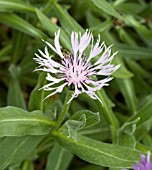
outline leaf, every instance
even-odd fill
[[[0,54],[0,62],[2,62],[6,60],[7,61],[8,60],[8,56],[11,50],[12,46],[12,44],[8,43],[10,44],[3,46],[5,47],[1,47]]]
[[[115,30],[118,32],[119,36],[123,42],[124,42],[130,45],[131,46],[136,47],[137,45],[136,41],[135,40],[131,35],[132,34],[130,34],[122,27],[118,27],[120,28]]]
[[[151,76],[151,74],[145,69],[135,61],[131,59],[125,59],[125,61],[126,61],[128,66],[129,66],[132,71],[133,72],[137,75],[138,75],[145,78],[150,78]]]
[[[18,62],[21,58],[22,57],[25,46],[26,46],[25,43],[27,36],[23,33],[19,31],[14,30],[13,33],[12,42],[11,61],[12,64],[17,64]]]
[[[141,119],[139,118],[137,118],[137,119],[131,122],[124,123],[124,124],[118,131],[118,142],[121,146],[125,146],[131,148],[133,148],[134,149],[136,145],[136,141],[134,135],[133,135],[136,130],[136,126],[137,122]]]
[[[152,50],[151,48],[139,47],[130,46],[125,44],[126,45],[122,44],[124,45],[117,43],[116,45],[119,50],[119,54],[120,53],[122,57],[126,58],[126,55],[128,59],[133,58],[131,59],[137,60],[141,60],[141,59],[145,60],[149,60],[152,59],[151,52],[152,54]]]
[[[9,69],[10,73],[9,85],[7,99],[7,105],[11,106],[15,106],[21,108],[26,109],[26,106],[25,101],[23,96],[23,92],[22,92],[18,78],[18,76],[20,73],[20,69],[14,65],[12,65],[14,64],[10,65]]]
[[[82,32],[83,34],[84,30],[77,22],[78,21],[76,21],[67,13],[68,12],[64,10],[63,7],[62,7],[53,0],[52,3],[52,4],[54,11],[59,19],[60,22],[65,31],[66,31],[68,35],[72,35],[71,34],[72,31],[81,32]]]
[[[33,12],[36,11],[33,9],[35,8],[31,6],[26,4],[26,3],[23,2],[25,1],[17,0],[0,0],[0,11],[4,11],[7,12],[5,11],[9,12],[15,10],[13,11],[18,11],[23,12],[23,11],[27,12],[25,11],[29,12]]]
[[[115,115],[112,110],[111,100],[110,100],[104,90],[105,89],[100,89],[102,90],[97,91],[97,93],[99,97],[103,103],[103,107],[101,104],[102,103],[97,102],[98,108],[100,109],[101,115],[102,113],[104,117],[108,124],[113,126],[115,127],[119,127],[118,121],[116,117],[115,116]]]
[[[152,41],[151,30],[147,28],[147,27],[143,25],[138,21],[131,15],[127,15],[123,17],[123,21],[127,24],[126,25],[132,26],[142,38],[147,44],[152,44]]]
[[[113,76],[113,77],[121,79],[128,78],[129,78],[133,77],[133,73],[128,70],[125,65],[122,59],[121,60],[121,56],[119,54],[114,58],[113,63],[116,65],[121,64],[119,69],[111,75]]]
[[[29,156],[34,150],[40,142],[44,137],[44,136],[30,136],[26,137],[7,137],[3,139],[0,143],[0,152],[1,150],[0,159],[0,169],[3,170],[15,164],[19,164],[22,160],[29,158]]]
[[[128,134],[128,135],[132,135],[135,131],[136,129],[136,125],[139,120],[140,120],[139,116],[136,120],[129,122],[124,123],[124,125],[120,128],[120,132],[124,132]]]
[[[43,100],[45,97],[44,98],[45,94],[45,91],[43,90],[38,90],[46,84],[46,73],[41,73],[38,79],[38,82],[36,86],[31,93],[28,105],[29,111],[38,110],[39,110],[43,111],[44,109],[44,104]]]
[[[108,14],[114,17],[121,19],[121,17],[119,13],[114,9],[112,5],[105,0],[91,0],[92,3],[98,8]]]
[[[117,78],[129,78],[133,76],[133,75],[126,67],[123,60],[122,59],[121,55],[119,53],[119,48],[117,48],[117,42],[112,35],[108,32],[105,32],[100,34],[102,38],[106,43],[107,44],[109,45],[114,44],[112,50],[117,51],[118,51],[118,53],[114,58],[112,62],[112,63],[116,65],[121,64],[120,68],[115,72],[112,75]]]
[[[66,150],[56,143],[55,144],[53,148],[49,154],[47,159],[46,170],[66,170],[68,168],[69,164],[73,157],[73,154],[70,152]]]
[[[39,30],[25,20],[15,14],[11,13],[1,13],[0,16],[0,23],[6,24],[7,25],[11,27],[27,34],[33,37],[43,39],[45,37],[44,33]]]
[[[135,113],[137,109],[137,99],[134,88],[134,85],[131,79],[120,79],[122,80],[117,80],[117,82],[121,92],[122,93],[126,103],[131,113]]]
[[[151,113],[152,107],[152,102],[150,102],[146,104],[139,110],[137,112],[135,115],[131,116],[127,122],[131,122],[137,119],[137,118],[141,118],[140,119],[137,123],[137,127],[140,126],[150,119],[152,116],[152,111]]]
[[[84,114],[85,115],[85,119],[86,121],[84,123],[84,127],[82,128],[87,128],[92,126],[98,123],[99,123],[100,119],[99,113],[95,113],[88,110],[82,110],[77,112],[69,119],[72,120],[81,120],[81,118]]]
[[[75,141],[76,143],[77,139],[77,131],[81,129],[85,126],[86,119],[85,115],[82,115],[79,120],[68,120],[66,123],[67,128],[68,126],[68,135],[69,133],[68,137],[70,138],[73,138]]]
[[[0,135],[1,137],[6,136],[16,136],[35,135],[43,135],[48,133],[55,124],[54,122],[50,120],[41,113],[43,112],[38,111],[28,112],[19,108],[14,107],[10,106],[6,106],[8,107],[0,108],[0,130],[1,128]]]
[[[58,26],[51,21],[48,17],[43,14],[40,10],[36,9],[36,13],[44,30],[45,30],[53,37],[54,37],[54,33],[58,31],[60,29],[61,32],[60,35],[61,44],[66,48],[70,50],[71,49],[70,40],[69,38],[63,29],[58,27]]]
[[[118,136],[118,141],[119,145],[124,146],[126,147],[135,149],[136,143],[136,141],[134,135],[129,135],[125,133],[120,133]]]
[[[33,162],[29,160],[25,160],[22,164],[21,170],[34,170],[34,163]]]
[[[43,101],[45,98],[49,93],[49,92],[42,89],[43,90],[38,90],[45,85],[46,85],[47,80],[46,79],[46,73],[41,73],[38,79],[38,82],[36,86],[33,90],[30,96],[29,102],[28,105],[29,111],[38,110],[42,110],[40,111],[45,112],[47,108],[50,108],[56,101],[56,96],[50,97],[49,99],[51,100],[47,100]]]
[[[82,159],[90,163],[97,164],[97,165],[109,167],[130,168],[133,162],[135,162],[139,160],[139,152],[133,149],[125,148],[127,147],[122,147],[118,145],[110,144],[105,143],[94,140],[87,137],[82,136],[78,136],[77,142],[74,142],[74,140],[70,138],[69,138],[62,132],[61,132],[57,131],[59,132],[54,132],[54,135],[59,143],[59,144],[72,152]]]
[[[81,129],[90,127],[98,123],[99,123],[100,119],[99,113],[95,113],[88,110],[82,110],[77,112],[65,123],[68,128],[68,133],[70,138],[73,138],[76,142],[77,138],[77,131],[79,131]]]

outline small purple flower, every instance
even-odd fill
[[[69,53],[65,54],[62,52],[59,40],[60,30],[55,34],[54,43],[53,47],[49,42],[44,41],[50,49],[54,51],[61,59],[61,62],[55,61],[49,53],[46,46],[44,52],[38,50],[40,54],[35,54],[36,58],[33,59],[40,65],[34,70],[36,71],[40,70],[48,73],[46,79],[51,83],[49,83],[40,89],[43,89],[51,92],[46,98],[62,91],[65,86],[74,86],[74,92],[72,97],[69,102],[74,98],[75,98],[81,93],[85,93],[94,99],[98,99],[102,103],[100,99],[95,93],[96,91],[101,89],[104,86],[108,86],[108,82],[113,78],[109,76],[118,69],[120,65],[114,66],[111,62],[117,53],[117,52],[111,55],[111,45],[107,48],[103,41],[100,45],[100,36],[98,37],[97,42],[93,45],[94,41],[93,36],[91,32],[87,30],[82,36],[76,32],[72,32],[71,37],[71,43],[72,49]],[[86,56],[85,51],[91,42],[91,49],[88,56]],[[92,64],[92,59],[97,56],[99,56],[97,60]],[[98,80],[99,76],[104,78]]]
[[[139,162],[135,165],[134,163],[132,166],[133,170],[152,170],[152,163],[150,161],[150,150],[147,154],[147,158],[145,155],[141,154],[140,156],[141,158],[140,162]]]

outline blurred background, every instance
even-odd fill
[[[90,29],[96,38],[101,34],[101,41],[105,41],[107,45],[113,44],[112,48],[113,52],[119,51],[113,62],[115,64],[121,64],[121,68],[117,72],[113,74],[114,78],[110,85],[100,92],[103,97],[102,99],[107,107],[102,108],[99,104],[83,94],[73,101],[70,110],[73,113],[82,109],[88,109],[92,111],[111,112],[115,113],[120,126],[131,116],[135,114],[140,109],[146,105],[148,109],[151,109],[152,97],[152,22],[152,1],[148,0],[57,0],[0,0],[0,107],[9,106],[14,106],[31,111],[40,109],[31,99],[42,85],[38,81],[40,72],[33,72],[36,66],[35,62],[33,58],[38,49],[43,49],[45,45],[40,39],[44,39],[53,44],[54,33],[60,28],[61,30],[61,44],[65,49],[70,50],[70,35],[72,31],[84,32],[86,29]],[[11,141],[13,146],[17,148],[20,142],[25,140],[25,138],[17,139],[9,137],[5,138],[0,138],[0,169],[19,170],[17,169],[30,170],[34,169],[39,170],[51,170],[50,160],[54,157],[59,157],[59,155],[52,156],[56,150],[62,151],[58,145],[52,149],[53,141],[51,138],[40,139],[38,136],[37,143],[31,144],[32,138],[28,137],[25,146],[21,146],[20,152],[24,152],[27,148],[27,154],[19,158],[18,154],[15,155],[15,151],[6,143]],[[67,152],[67,160],[62,159],[62,163],[57,170],[64,170],[68,169],[79,170],[101,170],[107,169],[90,164]],[[143,150],[147,147],[152,149],[152,134],[151,130],[152,119],[141,128],[138,128],[135,134],[136,143],[142,143],[143,145],[136,145],[138,149]],[[93,131],[81,132],[97,140],[103,141],[111,143],[112,139],[107,121],[105,117],[102,118],[100,127],[95,127]],[[51,112],[54,113],[55,108],[58,113],[61,109],[64,95],[56,95],[44,102],[43,112],[47,114]],[[133,138],[131,138],[130,147],[134,146]],[[6,144],[8,148],[7,152],[2,149]],[[67,162],[65,166],[63,162]],[[41,100],[37,98],[36,101]],[[57,162],[60,160],[53,160]]]

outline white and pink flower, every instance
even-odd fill
[[[60,45],[59,38],[60,34],[60,30],[55,34],[54,43],[54,47],[49,43],[45,41],[46,45],[44,52],[38,50],[40,54],[34,54],[37,56],[33,59],[40,65],[34,70],[36,71],[40,70],[48,73],[46,78],[49,83],[40,89],[51,91],[47,98],[57,93],[61,93],[65,86],[74,86],[74,92],[72,97],[69,102],[74,98],[76,98],[80,93],[85,93],[94,99],[98,99],[102,104],[102,102],[99,98],[95,93],[96,91],[101,89],[104,86],[109,86],[108,82],[113,78],[109,76],[118,69],[120,65],[114,66],[111,62],[117,53],[117,52],[111,55],[111,46],[107,47],[104,42],[100,43],[100,35],[94,45],[94,41],[93,36],[91,32],[87,30],[82,36],[76,32],[72,32],[71,37],[71,44],[72,48],[70,53],[64,54]],[[61,58],[61,62],[55,61],[50,55],[48,51],[48,47],[52,50]],[[85,51],[89,46],[91,43],[91,49],[88,56],[86,56]],[[98,56],[98,60],[93,63],[92,59]],[[99,76],[104,78],[98,80]]]

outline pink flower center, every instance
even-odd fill
[[[64,68],[64,72],[66,79],[66,80],[68,83],[68,85],[74,84],[78,84],[82,82],[86,82],[84,81],[88,80],[88,72],[87,67],[88,69],[88,64],[85,64],[85,62],[84,57],[79,58],[79,59],[77,58],[75,62],[74,59],[72,56],[67,57],[69,58],[65,58],[62,60],[62,64],[63,63],[65,67]]]

